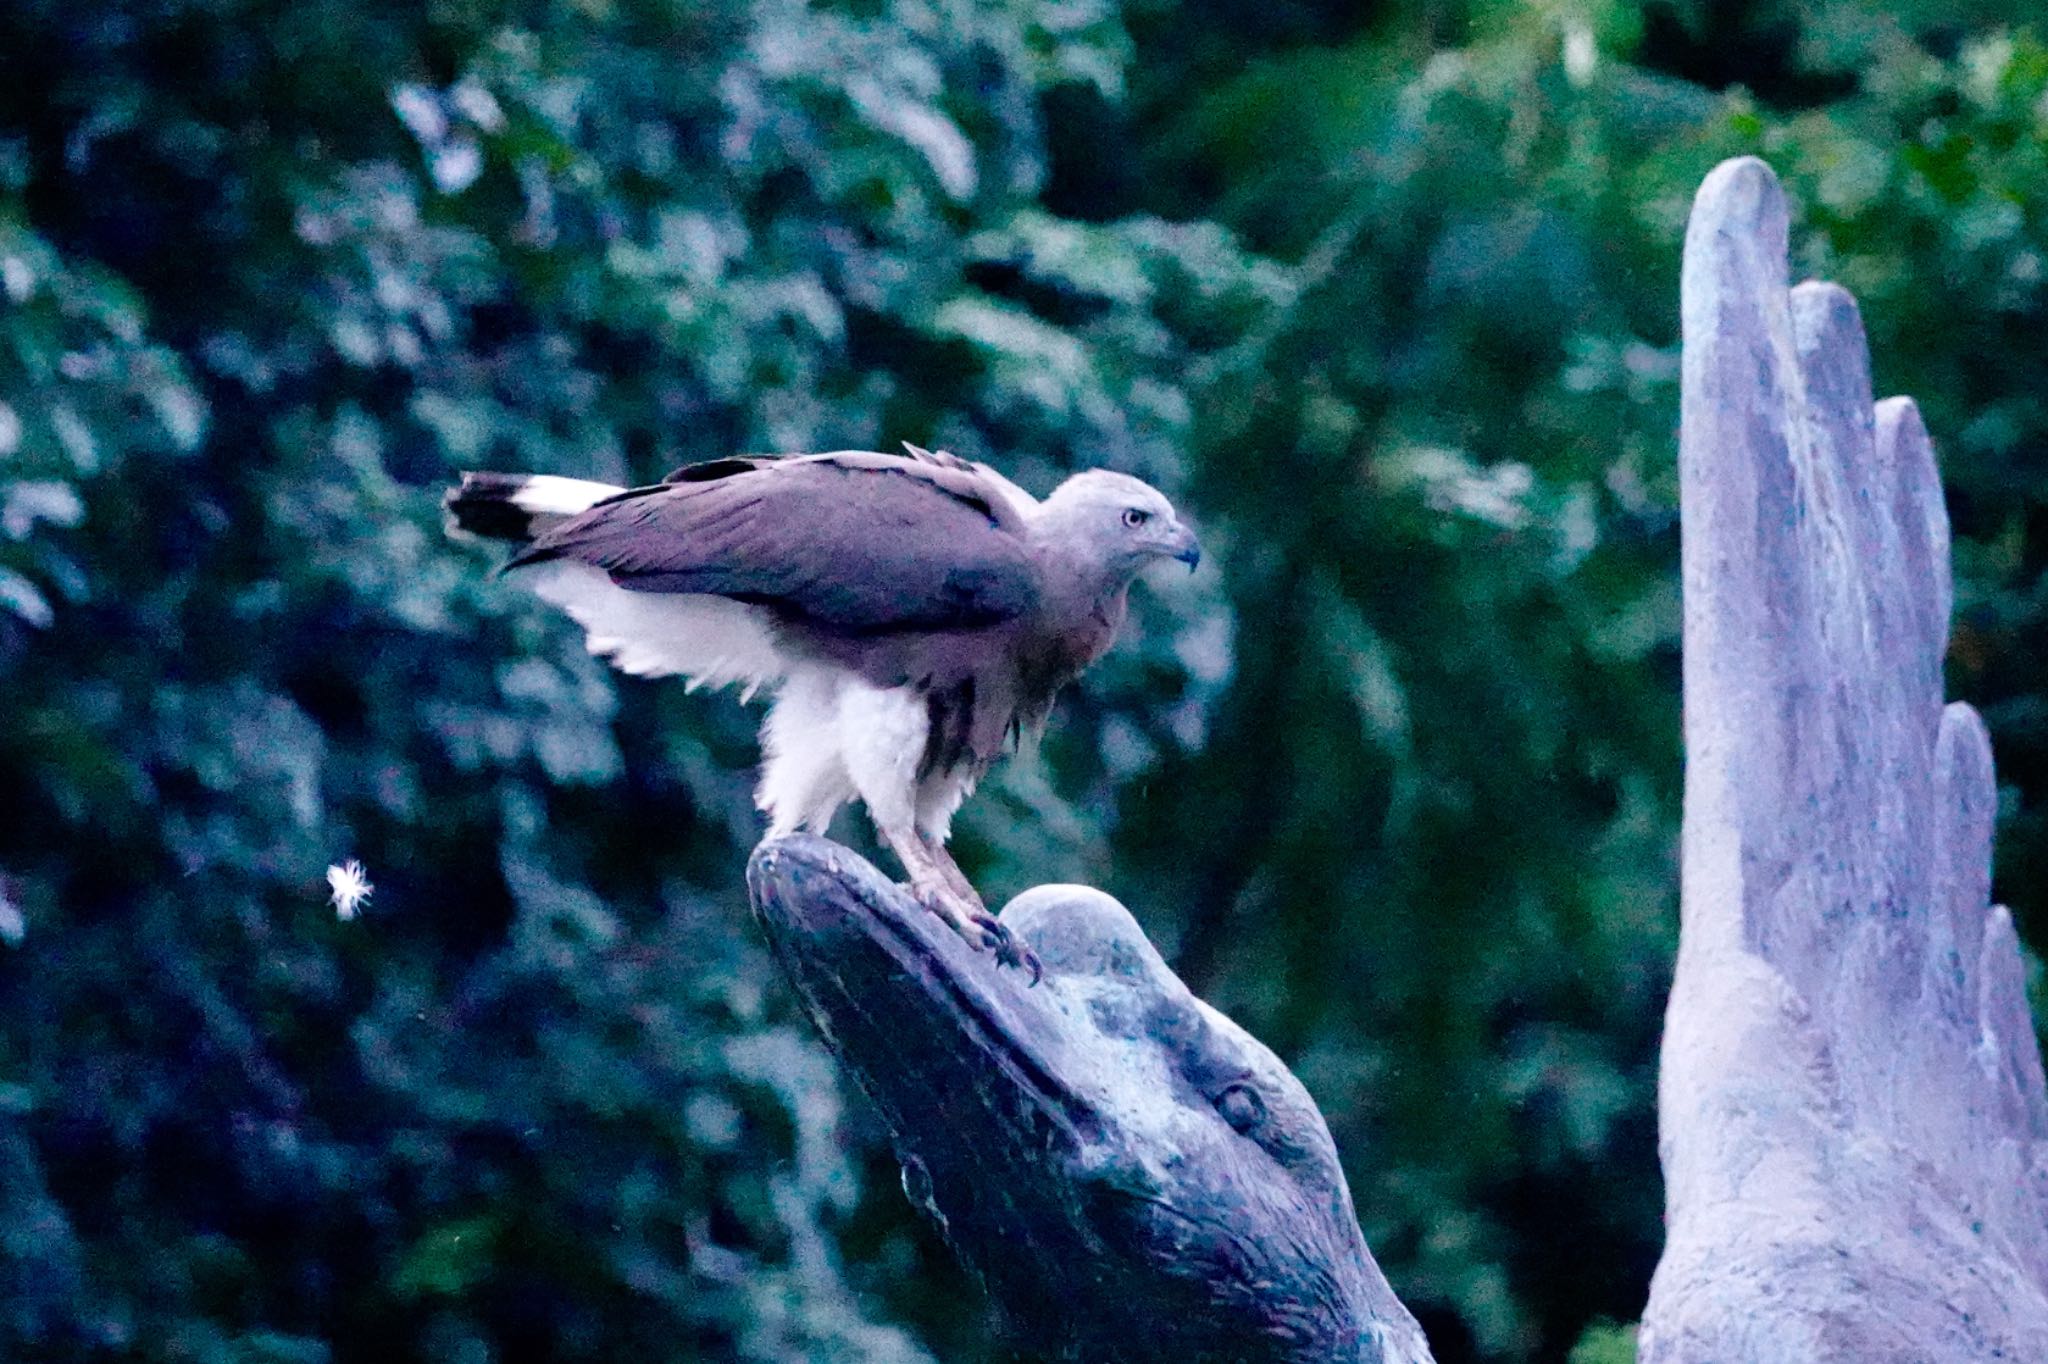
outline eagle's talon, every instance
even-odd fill
[[[993,950],[999,964],[1029,970],[1033,986],[1043,979],[1043,967],[1035,953],[1016,936],[1009,928],[991,915],[984,913],[974,916],[973,922],[982,933],[982,947]]]
[[[1029,971],[1032,985],[1038,984],[1043,978],[1042,964],[1036,955],[1007,927],[985,909],[970,887],[963,892],[943,883],[922,882],[913,878],[906,888],[913,899],[947,923],[973,950],[992,950],[999,965],[1024,968]]]

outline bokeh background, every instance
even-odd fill
[[[1192,983],[1293,1062],[1331,1118],[1373,1247],[1447,1363],[1625,1360],[1661,1235],[1653,1108],[1655,1047],[1673,943],[1680,777],[1674,452],[1678,244],[1691,190],[1723,156],[1765,155],[1794,199],[1796,268],[1849,284],[1866,309],[1880,389],[1916,394],[1938,439],[1958,538],[1951,692],[1984,708],[2003,780],[1998,883],[2034,944],[2048,935],[2048,39],[2034,0],[1206,0],[428,0],[424,3],[10,0],[0,36],[0,1358],[301,1364],[389,1361],[982,1361],[1002,1358],[979,1300],[901,1197],[878,1131],[799,1017],[744,908],[754,717],[733,699],[607,675],[571,629],[440,532],[437,496],[460,467],[531,469],[634,482],[725,453],[925,443],[992,460],[1042,493],[1069,467],[1107,463],[1167,486],[1203,528],[1215,568],[1149,592],[1127,641],[968,810],[956,845],[992,899],[1044,879],[1096,881],[1124,897]],[[361,857],[377,890],[353,922],[327,904],[324,869]]]

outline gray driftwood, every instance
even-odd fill
[[[890,1131],[907,1192],[990,1293],[1014,1343],[1027,1357],[1146,1364],[1430,1364],[1426,1342],[1367,1251],[1324,1119],[1298,1081],[1266,1048],[1189,992],[1120,904],[1084,886],[1042,886],[1010,902],[999,919],[1037,952],[1043,980],[978,951],[849,850],[807,834],[764,843],[748,868],[754,908],[788,976],[840,1062],[874,1101]]]
[[[2010,916],[1989,903],[1990,838],[1996,797],[1986,731],[1967,705],[1942,706],[1942,664],[1951,602],[1946,516],[1929,441],[1910,399],[1872,400],[1867,348],[1854,299],[1827,283],[1787,288],[1787,209],[1775,177],[1760,161],[1723,164],[1700,188],[1687,235],[1683,276],[1682,484],[1686,775],[1680,952],[1663,1043],[1659,1108],[1669,1234],[1639,1338],[1643,1364],[1775,1364],[1779,1361],[2048,1361],[2048,1103]]]

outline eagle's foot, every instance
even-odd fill
[[[999,964],[1028,970],[1031,977],[1030,984],[1035,986],[1042,980],[1043,972],[1042,964],[1033,951],[1019,939],[1015,933],[993,916],[984,912],[973,917],[973,924],[980,931],[982,947],[993,950]]]
[[[987,911],[977,896],[963,894],[942,881],[922,882],[914,878],[907,888],[914,899],[948,924],[971,946],[979,950],[993,950],[999,964],[1029,970],[1034,986],[1042,977],[1042,966],[1035,954],[1008,928]]]

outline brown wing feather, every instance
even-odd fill
[[[667,482],[610,498],[539,537],[512,566],[565,557],[604,568],[620,586],[639,591],[713,594],[764,605],[816,627],[852,635],[974,627],[1018,617],[1037,601],[1036,578],[1015,510],[1001,491],[967,467],[871,452],[840,452],[831,455],[720,460],[679,470]]]

